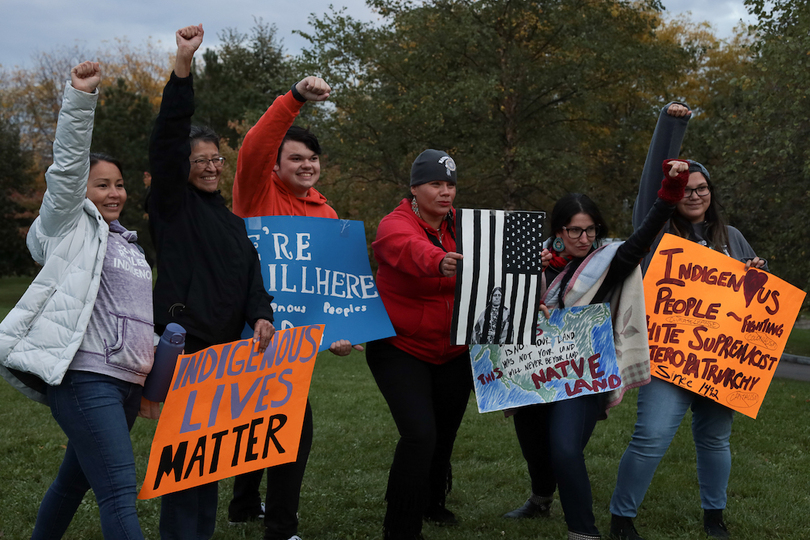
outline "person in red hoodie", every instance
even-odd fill
[[[396,336],[367,343],[367,362],[378,386],[387,402],[400,434],[389,476],[386,498],[388,504],[383,526],[385,540],[421,540],[422,519],[445,525],[457,524],[454,514],[445,507],[445,498],[451,485],[450,460],[454,443],[472,388],[472,373],[467,345],[455,346],[450,344],[450,328],[453,310],[456,268],[461,256],[456,249],[453,201],[456,193],[456,164],[450,156],[439,150],[425,150],[412,165],[409,196],[381,221],[372,247],[378,264],[377,281],[378,290],[396,332]]]
[[[234,213],[242,217],[270,216],[275,215],[320,217],[337,219],[337,213],[327,203],[327,199],[314,188],[319,179],[321,148],[315,135],[303,128],[292,125],[306,101],[325,101],[329,96],[332,88],[322,79],[310,75],[294,85],[290,91],[276,99],[269,109],[246,135],[238,155],[237,168],[233,189],[233,203]]]
[[[314,187],[320,176],[320,158],[321,150],[317,137],[306,129],[292,124],[306,101],[325,101],[329,96],[332,88],[322,79],[310,75],[295,84],[288,93],[278,97],[257,123],[246,135],[238,155],[233,191],[234,213],[242,218],[277,215],[330,218],[337,219],[337,213]],[[310,404],[307,400],[298,454],[295,462],[268,468],[266,506],[262,504],[259,490],[264,470],[238,475],[234,482],[234,495],[228,510],[230,523],[237,523],[264,518],[265,528],[264,540],[300,540],[297,533],[300,492],[313,438],[313,418]],[[340,340],[330,345],[330,351],[339,356],[347,356],[352,349],[363,350],[358,344],[354,346],[347,340]]]

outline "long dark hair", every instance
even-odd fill
[[[563,230],[563,227],[567,225],[575,215],[582,213],[587,214],[594,222],[598,229],[596,239],[600,240],[606,237],[609,229],[607,224],[596,204],[586,195],[579,193],[568,193],[559,199],[553,207],[550,226],[552,235]]]
[[[561,231],[572,219],[576,214],[583,213],[589,216],[598,228],[595,240],[600,240],[606,237],[609,229],[607,224],[598,207],[588,196],[580,193],[568,193],[559,199],[552,210],[551,223],[552,236]],[[578,267],[584,259],[575,259],[565,267],[560,289],[558,293],[558,304],[560,308],[565,307],[563,295],[568,283]]]
[[[711,196],[709,205],[704,216],[704,237],[710,248],[723,253],[729,242],[727,222],[722,211],[722,205],[717,197],[707,169],[702,164],[688,159],[690,174],[696,172],[701,173],[707,182]],[[676,209],[670,220],[670,232],[676,235],[694,241],[698,240],[694,236],[692,223],[684,217]]]

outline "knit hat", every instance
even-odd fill
[[[412,166],[411,175],[410,186],[415,186],[434,181],[446,181],[456,185],[457,180],[456,175],[456,165],[453,159],[445,152],[433,149],[429,149],[424,151],[417,157]]]
[[[711,180],[710,175],[708,171],[705,166],[698,162],[691,160],[685,160],[689,165],[689,172],[691,173],[696,172],[701,172],[708,182]]]

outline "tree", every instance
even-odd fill
[[[678,44],[657,38],[661,6],[653,1],[634,4],[622,1],[438,0],[417,3],[406,0],[368,0],[383,18],[380,25],[358,22],[339,10],[310,20],[314,30],[304,35],[312,44],[302,58],[315,70],[319,65],[333,89],[334,114],[318,128],[324,135],[330,166],[330,182],[346,185],[337,201],[342,211],[377,221],[405,191],[412,159],[427,147],[447,150],[459,165],[459,194],[456,205],[550,210],[555,200],[567,191],[587,191],[626,233],[630,208],[662,89],[667,87],[669,74],[689,59]]]
[[[78,46],[58,48],[51,52],[37,55],[33,69],[19,68],[3,74],[2,97],[3,105],[14,112],[13,121],[19,126],[23,148],[31,150],[38,166],[43,170],[52,162],[52,146],[64,88],[71,69],[78,59],[96,59],[101,63],[103,76],[100,88],[102,104],[106,88],[117,85],[119,79],[125,80],[134,93],[146,97],[155,107],[159,104],[164,84],[169,75],[170,58],[158,50],[150,40],[143,47],[124,41],[116,41],[111,47],[108,43],[93,52]]]
[[[24,208],[19,204],[17,198],[32,187],[34,177],[30,153],[21,149],[19,130],[6,119],[0,118],[0,162],[4,163],[0,170],[0,275],[26,275],[34,273],[36,267],[25,245],[25,235],[31,222],[31,215],[24,212]]]
[[[291,85],[289,63],[283,53],[283,48],[276,38],[276,27],[258,20],[248,36],[228,27],[219,36],[222,44],[219,50],[206,49],[202,56],[202,66],[195,64],[195,108],[194,122],[207,125],[235,146],[241,134],[234,124],[246,119],[253,124],[278,95],[285,93]]]
[[[151,242],[144,205],[146,187],[143,180],[145,172],[149,171],[148,154],[148,143],[157,110],[148,97],[131,89],[127,81],[120,77],[114,84],[103,89],[103,99],[99,101],[96,111],[93,136],[92,151],[105,153],[120,160],[123,167],[122,172],[128,197],[120,221],[127,228],[138,232],[140,245],[143,246],[149,260],[154,260],[155,252]]]
[[[743,70],[725,74],[724,92],[715,94],[708,105],[710,114],[697,122],[700,147],[693,152],[708,165],[719,185],[720,195],[733,202],[727,206],[730,221],[739,227],[757,251],[768,260],[772,271],[784,279],[807,291],[810,284],[810,233],[807,227],[809,217],[806,202],[810,196],[810,150],[804,142],[810,137],[810,69],[810,1],[765,1],[747,0],[748,10],[759,19],[752,29],[753,38]]]

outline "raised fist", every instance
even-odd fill
[[[693,113],[686,106],[677,103],[673,103],[668,107],[666,111],[668,115],[676,117],[684,117]]]
[[[673,160],[668,163],[670,168],[668,174],[670,177],[674,178],[678,176],[681,172],[688,171],[689,165],[687,162],[678,160]]]
[[[178,51],[182,50],[193,54],[200,46],[203,40],[204,31],[202,24],[184,27],[176,31],[176,42],[178,47]]]
[[[71,83],[74,88],[81,91],[89,93],[93,93],[100,83],[101,77],[101,72],[99,62],[86,61],[72,68],[70,73],[71,77]]]
[[[308,76],[296,84],[296,89],[307,101],[322,101],[327,100],[331,92],[331,88],[323,79],[313,76]]]

